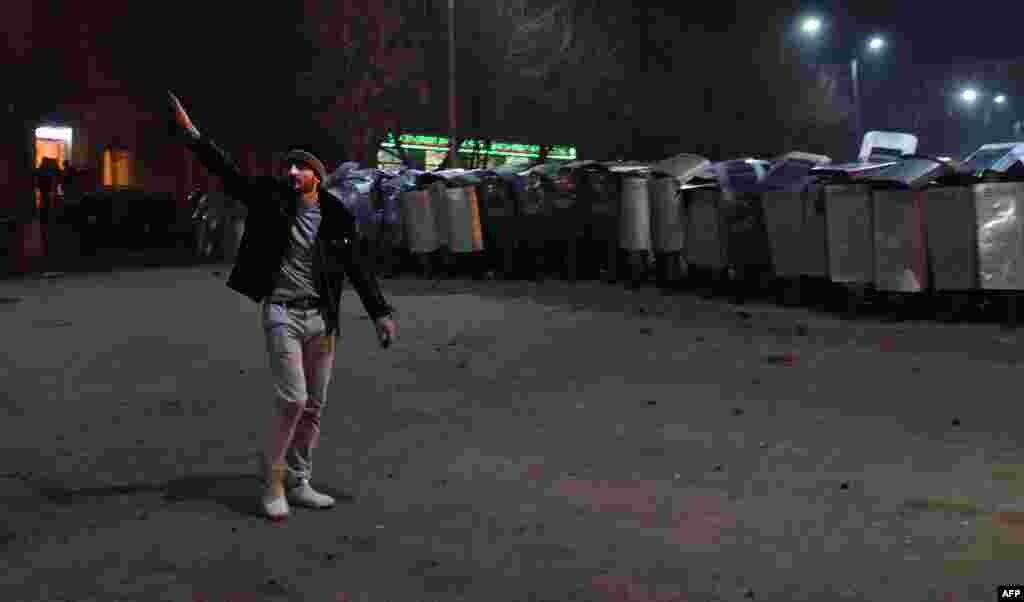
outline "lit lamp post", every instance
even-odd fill
[[[959,94],[959,98],[967,107],[974,107],[983,97],[985,94],[974,87],[966,87]],[[996,109],[1001,109],[1005,108],[1008,102],[1008,98],[1006,94],[1000,93],[992,95],[992,102]],[[992,106],[986,106],[986,110],[991,110]]]
[[[972,86],[965,88],[959,93],[959,97],[962,102],[968,106],[973,106],[982,99],[985,93]],[[992,101],[998,108],[1002,108],[1006,106],[1009,100],[1007,95],[1002,93],[997,93],[992,96]]]
[[[960,94],[960,98],[965,104],[969,106],[973,106],[978,100],[980,96],[979,92],[974,88],[965,88]]]
[[[820,18],[816,17],[809,17],[804,19],[801,25],[801,29],[805,35],[817,36],[822,28],[822,22]]]
[[[1011,118],[1013,129],[1013,133],[1015,137],[1020,137],[1023,132],[1024,134],[1024,124],[1018,120],[1015,114],[1011,113]],[[1008,102],[1008,98],[1006,94],[999,93],[994,97],[993,101],[999,110],[1003,110],[1007,108]]]
[[[970,86],[961,90],[957,96],[960,101],[968,108],[972,109],[979,105],[986,95],[976,87]],[[991,96],[991,105],[987,104],[982,105],[986,127],[989,125],[989,121],[993,110],[1001,111],[1007,108],[1009,101],[1009,97],[1003,93],[997,93]],[[1020,136],[1024,129],[1021,122],[1013,120],[1013,132],[1014,136]]]
[[[855,128],[859,140],[863,135],[859,73],[860,57],[856,54],[850,61]],[[801,32],[806,36],[814,38],[820,34],[823,28],[823,21],[818,17],[811,16],[804,19],[801,24]],[[867,41],[866,48],[870,53],[877,54],[886,48],[886,40],[879,35],[874,35]]]

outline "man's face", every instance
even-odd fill
[[[289,183],[297,194],[306,194],[315,191],[319,181],[319,179],[315,171],[303,163],[295,163],[291,164],[288,168],[287,174]]]

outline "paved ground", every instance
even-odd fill
[[[400,343],[380,351],[353,292],[343,300],[344,335],[313,479],[346,499],[331,512],[298,511],[281,527],[255,516],[257,461],[271,407],[256,306],[226,288],[218,267],[139,270],[0,282],[2,449],[0,460],[0,599],[24,601],[468,601],[943,600],[993,600],[995,585],[1024,581],[1024,516],[1014,509],[1024,490],[1020,394],[1024,341],[993,326],[855,322],[770,306],[744,306],[595,284],[386,281],[400,314]]]

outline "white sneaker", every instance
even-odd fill
[[[285,496],[271,497],[268,495],[263,498],[262,502],[265,515],[272,520],[281,520],[287,518],[290,512],[288,501]]]
[[[310,508],[323,509],[332,507],[335,503],[335,499],[328,495],[315,491],[306,479],[302,479],[296,487],[290,489],[287,494],[288,501],[296,505]]]
[[[288,474],[287,467],[283,465],[276,465],[271,467],[266,476],[265,487],[262,499],[262,504],[265,515],[272,520],[281,520],[288,517],[290,510],[286,497],[285,484]]]

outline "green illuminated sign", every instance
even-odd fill
[[[540,146],[495,141],[491,143],[490,149],[486,149],[486,142],[479,140],[469,139],[463,141],[459,148],[459,153],[476,152],[487,155],[506,156],[513,156],[535,158],[540,157]],[[448,137],[405,134],[401,136],[402,147],[414,150],[447,150],[449,146],[449,141]],[[557,145],[552,147],[548,154],[548,158],[558,160],[576,160],[576,151],[575,147],[564,145]],[[392,148],[397,146],[394,141],[393,135],[389,134],[382,146]]]

